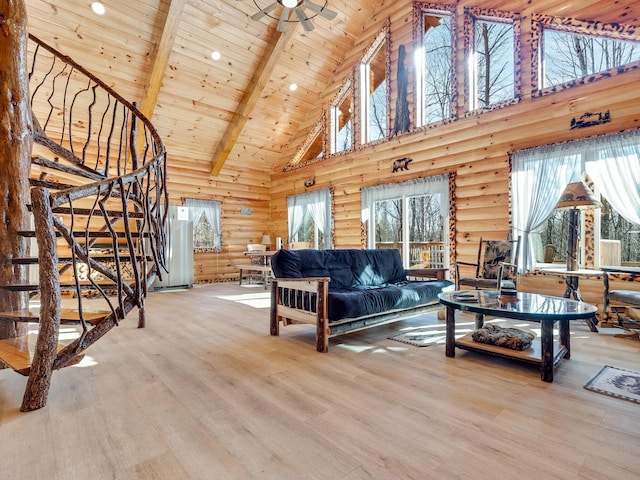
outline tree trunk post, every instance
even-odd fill
[[[56,235],[53,224],[53,214],[51,208],[48,189],[34,188],[31,194],[36,233],[41,242],[39,253],[40,277],[39,281],[40,291],[40,325],[38,337],[28,380],[23,399],[21,411],[31,411],[42,407],[46,405],[53,369],[53,365],[56,357],[61,313],[61,305],[60,286],[56,245]]]
[[[13,265],[12,261],[15,257],[24,256],[26,249],[26,241],[16,233],[26,226],[28,214],[29,183],[28,179],[33,135],[28,89],[27,52],[28,33],[26,8],[23,0],[0,0],[0,284],[22,283],[26,276],[24,267]],[[25,308],[27,303],[27,294],[0,289],[0,311],[7,311]],[[0,338],[9,338],[26,334],[27,324],[0,322]]]

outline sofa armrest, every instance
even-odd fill
[[[285,325],[296,323],[316,324],[316,347],[319,352],[326,352],[328,348],[329,329],[328,324],[328,291],[329,277],[308,277],[304,278],[273,278],[272,285],[270,320],[270,333],[275,336],[279,334],[279,328],[280,320]]]

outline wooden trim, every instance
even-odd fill
[[[243,130],[245,125],[265,88],[281,56],[296,30],[292,24],[284,33],[277,32],[267,46],[264,54],[254,73],[233,117],[220,141],[212,159],[211,176],[218,176],[223,166],[230,154]]]

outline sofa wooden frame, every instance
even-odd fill
[[[438,301],[410,308],[394,310],[366,316],[329,321],[328,316],[328,292],[329,277],[308,277],[306,278],[273,278],[271,286],[270,333],[273,337],[279,335],[280,321],[284,326],[299,323],[316,325],[316,351],[321,352],[327,352],[329,339],[341,335],[409,318],[444,308]]]

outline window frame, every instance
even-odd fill
[[[323,249],[333,249],[333,188],[327,188],[299,194],[287,196],[287,223],[288,243],[300,240],[298,234],[307,213],[315,197],[324,197],[325,231],[321,232],[323,236]],[[296,231],[292,233],[292,224],[293,215],[291,209],[297,207],[303,208],[302,216],[300,219],[300,227]],[[314,233],[313,238],[314,248],[319,249],[319,228],[314,217],[312,218]]]
[[[353,151],[355,147],[355,142],[356,134],[355,130],[356,122],[354,117],[355,111],[355,98],[353,86],[353,78],[349,77],[343,84],[335,98],[330,105],[330,155],[338,155]],[[340,108],[350,94],[351,98],[351,106],[350,110],[351,116],[349,120],[351,123],[350,141],[348,146],[341,150],[337,150],[337,142],[341,132],[340,125],[338,120],[340,115]]]
[[[432,195],[440,195],[440,208],[443,226],[442,237],[445,252],[448,252],[451,244],[451,239],[447,232],[451,232],[450,198],[451,180],[447,174],[419,178],[400,183],[389,183],[366,188],[361,190],[361,218],[367,238],[366,248],[376,249],[375,212],[375,204],[382,201],[402,200],[402,260],[405,268],[410,268],[410,244],[419,242],[411,242],[409,231],[409,210],[408,206],[410,198]],[[445,268],[449,268],[450,262],[449,255],[445,253]]]
[[[532,14],[531,19],[532,56],[531,63],[532,67],[531,78],[532,97],[540,97],[581,85],[588,84],[603,79],[629,72],[640,68],[640,61],[630,63],[604,71],[599,72],[556,85],[544,88],[542,80],[543,71],[542,64],[544,59],[543,44],[544,29],[551,29],[566,33],[571,33],[615,40],[623,40],[640,42],[640,37],[635,28],[629,25],[614,24],[595,21],[584,21],[540,14]]]
[[[388,20],[382,30],[378,33],[373,41],[366,51],[359,63],[358,73],[359,83],[359,120],[360,132],[359,141],[361,145],[366,145],[384,141],[388,138],[391,130],[390,113],[390,77],[391,73],[390,60],[390,51],[391,45],[389,31],[389,24]],[[374,93],[368,94],[371,90],[371,85],[370,76],[371,70],[370,66],[372,61],[379,55],[383,47],[385,50],[384,55],[385,99],[384,126],[385,130],[381,138],[371,139],[370,119],[371,107],[371,100]]]
[[[455,5],[446,5],[429,2],[414,2],[414,40],[415,50],[414,63],[415,79],[414,83],[415,91],[414,99],[415,121],[416,131],[431,128],[451,122],[458,118],[458,112],[457,49],[457,15]],[[451,77],[450,86],[450,115],[445,118],[431,122],[425,122],[425,107],[426,97],[424,91],[425,76],[424,47],[423,43],[425,27],[424,16],[449,17],[451,28],[451,66],[450,73]]]
[[[521,56],[521,21],[518,13],[476,8],[464,7],[464,48],[466,61],[464,91],[466,112],[464,116],[471,116],[480,112],[493,110],[516,104],[521,101],[522,93]],[[513,28],[513,97],[502,101],[483,106],[479,106],[477,102],[476,61],[472,67],[472,61],[475,56],[476,25],[478,21],[500,24],[510,24]]]
[[[189,215],[193,220],[193,252],[220,252],[222,248],[222,233],[220,227],[220,231],[216,231],[215,222],[221,227],[222,213],[222,201],[205,199],[186,198],[183,203],[190,211]],[[209,220],[207,215],[207,220],[211,227],[214,237],[213,246],[207,247],[195,247],[195,232],[199,222],[194,218],[193,211],[194,208],[212,209],[217,218]]]

